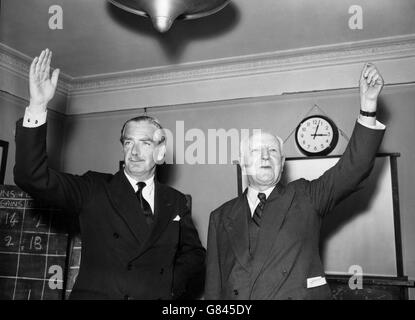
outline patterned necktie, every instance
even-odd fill
[[[146,219],[147,224],[150,225],[153,223],[153,214],[150,205],[143,196],[142,193],[142,191],[146,185],[144,182],[139,182],[137,183],[138,189],[136,193],[138,200],[139,198],[140,205]]]
[[[258,193],[258,198],[260,201],[257,206],[255,210],[252,218],[258,227],[260,227],[262,215],[266,200],[266,195],[263,193]]]

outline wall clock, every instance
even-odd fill
[[[338,142],[338,135],[339,137],[338,129],[334,122],[327,117],[319,115],[315,115],[304,118],[296,128],[295,139],[297,146],[301,152],[307,156],[323,156],[327,155],[334,150]]]

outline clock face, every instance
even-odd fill
[[[297,145],[301,152],[308,156],[321,156],[329,154],[336,146],[338,141],[338,130],[333,121],[326,117],[322,116],[311,116],[304,119],[297,127],[295,136]]]

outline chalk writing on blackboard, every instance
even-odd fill
[[[0,186],[0,299],[62,299],[68,237],[67,227],[69,219],[60,210],[34,200],[26,193],[14,186]]]

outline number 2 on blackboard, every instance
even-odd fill
[[[6,243],[6,247],[14,246],[14,243],[12,241],[12,237],[9,235],[5,237],[4,240]]]

